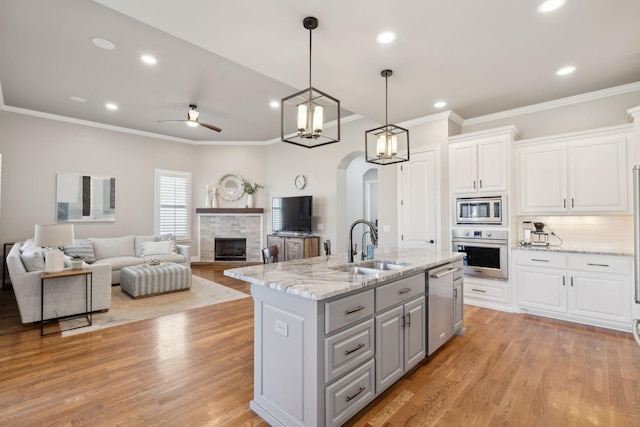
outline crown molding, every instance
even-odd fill
[[[397,125],[407,128],[414,127],[420,125],[434,122],[444,120],[450,120],[459,125],[462,126],[464,121],[461,117],[452,110],[448,110],[443,112],[431,115],[421,117],[414,119],[409,120],[398,123]]]
[[[518,108],[468,119],[464,120],[463,126],[469,126],[493,121],[532,113],[591,101],[638,91],[640,91],[640,82],[636,82],[628,84],[578,95]]]
[[[507,136],[514,140],[519,140],[522,136],[515,125],[510,125],[502,127],[472,132],[451,136],[447,139],[450,143],[455,142],[460,142],[470,140],[475,140],[485,138],[491,138],[499,136]]]

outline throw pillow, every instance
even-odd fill
[[[173,249],[173,242],[169,241],[163,241],[159,242],[144,242],[143,247],[142,256],[161,255],[170,255],[175,253]]]
[[[20,252],[24,252],[25,251],[29,248],[33,246],[34,246],[34,241],[31,237],[24,242],[20,248]]]
[[[166,234],[161,234],[157,236],[156,241],[159,242],[164,241],[168,241],[172,242],[172,251],[177,254],[176,241],[175,236],[172,234],[168,233]]]
[[[28,272],[36,271],[40,271],[45,269],[45,261],[42,249],[43,248],[31,246],[21,254],[21,259],[25,267]]]
[[[76,240],[73,245],[67,245],[63,247],[63,250],[66,255],[70,257],[79,257],[83,259],[86,263],[90,264],[96,261],[93,245],[89,239],[85,239],[83,240]]]

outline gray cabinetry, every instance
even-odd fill
[[[425,275],[416,275],[381,287],[376,290],[376,306],[378,310],[394,307],[376,315],[376,393],[380,393],[425,357],[426,347],[426,309],[424,293],[425,287]]]

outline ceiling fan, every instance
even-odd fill
[[[189,104],[188,118],[185,120],[163,120],[158,122],[171,123],[187,123],[187,125],[194,127],[201,126],[207,128],[216,132],[221,132],[221,128],[209,124],[203,123],[198,121],[199,113],[195,104]]]

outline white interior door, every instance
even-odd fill
[[[412,153],[410,161],[402,164],[399,181],[401,188],[400,219],[401,219],[399,247],[414,248],[434,249],[439,245],[436,240],[437,232],[437,216],[438,208],[437,185],[437,167],[436,163],[437,155],[435,149]]]

